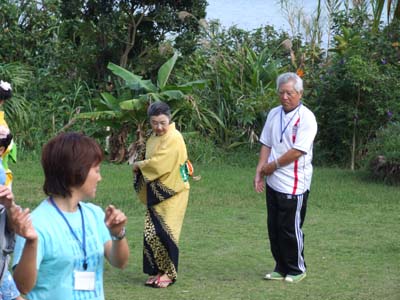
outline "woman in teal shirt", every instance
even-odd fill
[[[82,134],[74,133],[62,133],[48,142],[44,147],[42,153],[42,162],[45,178],[43,189],[47,197],[32,213],[32,222],[39,238],[29,240],[18,237],[15,250],[14,261],[14,278],[20,291],[26,294],[29,300],[43,299],[62,300],[83,299],[104,300],[103,275],[104,256],[114,267],[123,268],[128,264],[129,250],[125,235],[125,226],[128,219],[123,212],[111,205],[106,208],[105,212],[98,206],[84,201],[95,197],[98,183],[101,179],[100,166],[103,156],[102,150],[94,140]]]

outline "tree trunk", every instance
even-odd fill
[[[130,24],[129,24],[127,36],[127,43],[123,54],[120,59],[120,66],[124,68],[126,68],[128,61],[129,54],[133,48],[135,44],[137,29],[144,17],[144,11],[140,16],[137,22],[135,20],[134,16],[133,16]]]
[[[355,169],[355,163],[356,143],[356,135],[358,119],[359,118],[358,113],[358,108],[360,103],[361,93],[361,89],[362,88],[358,87],[357,97],[357,101],[355,109],[355,113],[353,119],[353,135],[352,140],[351,159],[351,170],[354,171]]]
[[[127,125],[123,125],[123,126],[119,132],[113,132],[110,137],[109,141],[110,147],[110,154],[109,159],[111,162],[115,162],[120,163],[125,161],[127,152],[126,149],[126,144],[127,138],[129,131],[129,129]]]
[[[355,160],[356,142],[356,130],[357,118],[355,115],[353,123],[353,135],[352,142],[351,159],[351,170],[354,171],[355,169]]]
[[[134,162],[138,161],[146,159],[145,158],[145,146],[146,140],[148,136],[146,138],[146,132],[145,134],[143,123],[139,123],[137,127],[136,134],[136,139],[128,148],[128,152],[127,156],[128,162],[131,166]]]

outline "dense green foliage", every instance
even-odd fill
[[[110,62],[108,68],[116,76],[121,80],[122,84],[116,91],[105,92],[101,93],[101,100],[94,103],[94,111],[80,113],[75,117],[78,119],[94,119],[98,125],[108,126],[111,132],[109,142],[110,154],[109,158],[111,161],[122,162],[136,156],[134,151],[128,154],[126,150],[127,137],[135,130],[138,142],[144,143],[144,138],[146,134],[147,120],[147,109],[151,102],[158,101],[164,101],[174,108],[174,118],[178,120],[179,127],[184,121],[179,117],[182,115],[181,108],[187,104],[189,98],[186,94],[192,91],[193,87],[201,88],[205,86],[205,81],[200,81],[186,82],[181,85],[175,85],[167,84],[172,71],[178,58],[178,53],[175,53],[171,58],[160,67],[157,74],[157,81],[153,83],[150,79],[142,79],[144,78]]]
[[[18,63],[11,63],[7,64],[0,63],[0,76],[1,80],[13,83],[13,96],[12,101],[7,101],[7,105],[5,105],[5,112],[7,121],[10,127],[11,127],[17,132],[22,132],[27,123],[29,118],[28,114],[29,108],[28,110],[29,104],[24,96],[27,90],[26,86],[32,78],[32,71],[25,66]]]
[[[4,34],[0,35],[0,42],[1,58],[3,62],[19,61],[43,70],[46,75],[57,75],[68,80],[81,79],[87,81],[94,81],[98,83],[104,81],[107,74],[106,67],[109,62],[120,64],[124,67],[133,65],[144,74],[150,74],[152,70],[157,70],[160,63],[164,58],[157,48],[166,41],[168,34],[176,36],[174,47],[185,53],[191,51],[195,42],[194,37],[199,27],[197,22],[182,22],[179,18],[178,12],[188,10],[199,19],[205,16],[206,1],[139,1],[117,0],[96,1],[82,0],[42,1],[42,5],[38,5],[35,1],[13,1],[9,0],[0,2],[0,18]]]
[[[366,168],[373,177],[374,178],[379,179],[392,184],[400,184],[400,158],[399,154],[400,144],[400,122],[390,122],[389,124],[377,131],[377,137],[367,144],[368,153],[364,160]]]
[[[374,138],[376,131],[383,126],[391,119],[398,119],[400,111],[400,83],[398,79],[400,75],[400,51],[394,42],[399,41],[400,23],[396,22],[376,34],[371,33],[371,23],[364,11],[358,10],[353,10],[348,13],[341,12],[334,18],[335,38],[333,53],[324,63],[323,67],[314,74],[313,90],[313,103],[320,129],[318,139],[321,153],[319,159],[328,163],[351,165],[353,169],[358,166],[360,161],[367,151],[366,143]]]
[[[38,150],[47,139],[62,130],[83,130],[92,135],[99,131],[94,122],[84,122],[74,123],[73,116],[82,111],[93,111],[92,101],[113,84],[106,66],[111,62],[130,68],[134,67],[137,73],[149,77],[153,76],[164,62],[173,52],[171,45],[185,53],[190,53],[196,41],[196,33],[199,29],[198,22],[182,22],[178,13],[183,10],[188,10],[199,19],[205,16],[206,1],[127,1],[123,0],[97,1],[78,0],[74,1],[42,1],[40,5],[33,1],[16,1],[9,0],[0,2],[0,57],[2,64],[13,64],[17,62],[23,68],[31,70],[30,76],[22,89],[18,90],[19,99],[24,98],[30,103],[26,111],[30,117],[24,125],[19,126],[17,136],[21,136],[17,141],[21,149],[29,151]],[[18,72],[4,77],[15,84],[14,78],[18,76]],[[175,36],[174,43],[165,41],[168,36]],[[14,115],[8,119],[18,118]]]
[[[288,55],[289,51],[282,42],[288,37],[285,33],[279,33],[269,26],[257,30],[253,32],[247,32],[234,27],[227,29],[221,28],[217,23],[213,23],[203,33],[202,46],[183,61],[182,72],[179,76],[189,78],[196,76],[207,80],[209,84],[207,88],[197,93],[196,98],[200,106],[206,107],[218,116],[219,122],[205,128],[203,132],[213,136],[216,143],[226,147],[231,147],[243,143],[253,143],[258,140],[259,129],[265,119],[265,112],[278,103],[275,94],[275,81],[279,72],[285,69],[288,63],[284,58]]]

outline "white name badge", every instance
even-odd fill
[[[91,291],[95,290],[95,272],[88,272],[74,271],[74,290],[84,290]]]

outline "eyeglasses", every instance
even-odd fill
[[[283,91],[279,90],[278,92],[279,96],[284,96],[285,92],[288,97],[292,97],[297,94],[299,94],[295,91]]]
[[[151,126],[156,127],[160,127],[158,126],[165,127],[169,125],[169,122],[167,121],[155,122],[157,121],[151,121],[150,124],[151,122]]]

